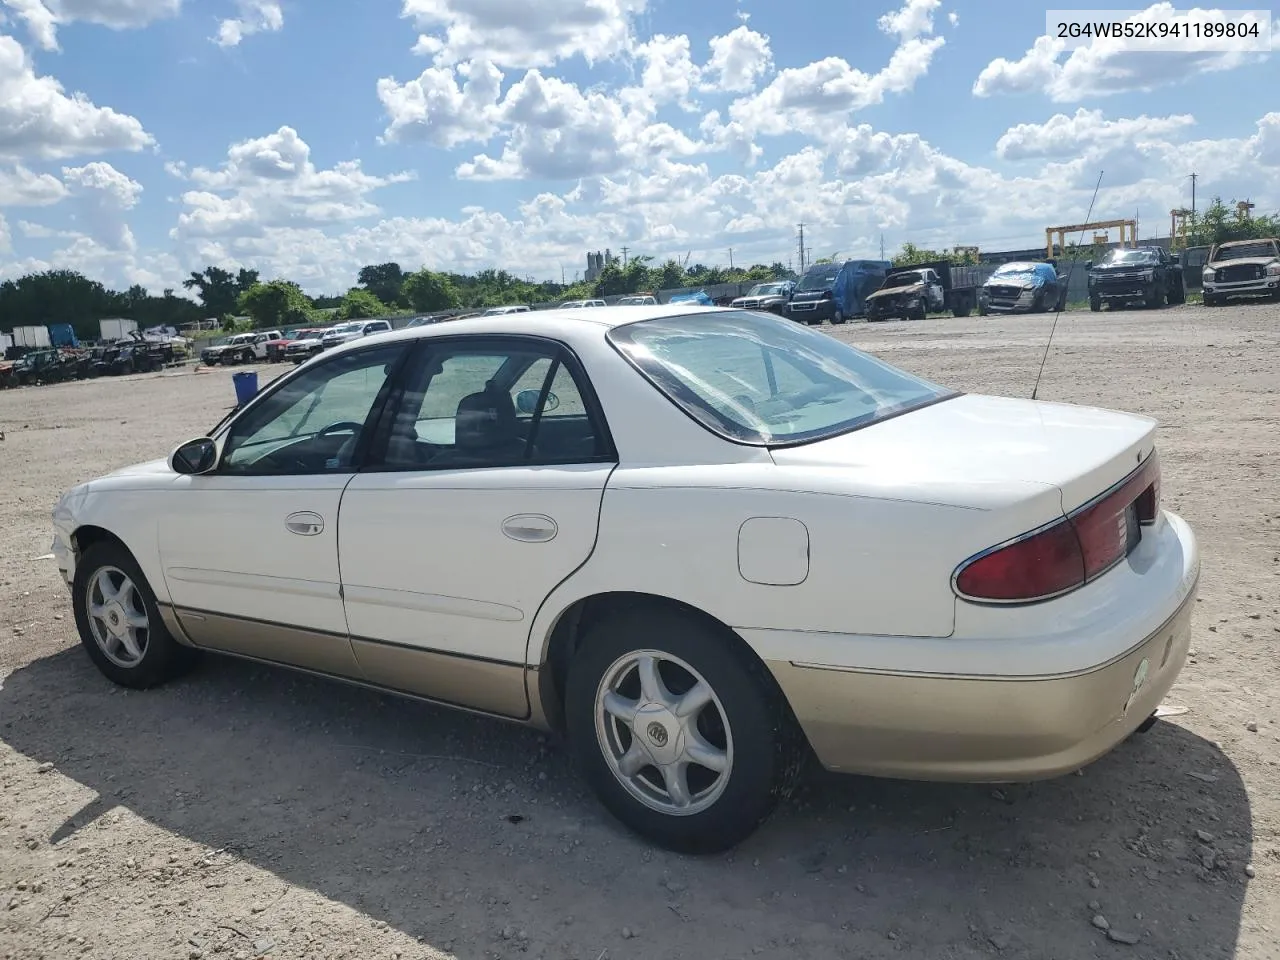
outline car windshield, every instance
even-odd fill
[[[1028,276],[1036,274],[1036,264],[1020,262],[1015,262],[1002,265],[992,274],[992,278],[1001,278],[1017,276]]]
[[[748,293],[748,296],[760,296],[781,294],[783,291],[783,284],[771,283],[773,284],[758,284],[752,287]]]
[[[833,264],[823,268],[812,270],[803,277],[797,287],[797,291],[806,291],[825,290],[833,284],[839,272],[839,266]]]
[[[808,442],[834,436],[958,394],[897,369],[837,339],[784,320],[743,311],[727,311],[647,320],[615,327],[608,335],[609,340],[659,391],[704,427],[730,440],[747,444],[772,446]]]
[[[329,333],[338,334],[343,334],[357,332],[362,329],[362,324],[358,322],[352,323],[341,324],[333,328]]]
[[[883,284],[884,288],[889,288],[915,285],[924,282],[923,274],[919,271],[909,271],[909,272],[893,275],[887,278]]]
[[[1276,251],[1272,244],[1264,242],[1238,245],[1237,246],[1220,248],[1214,260],[1221,261],[1251,258],[1267,258],[1276,256]]]
[[[1103,265],[1118,265],[1151,264],[1157,263],[1159,259],[1156,253],[1146,250],[1124,250],[1119,249],[1110,251],[1102,261]]]

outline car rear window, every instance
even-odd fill
[[[811,442],[859,428],[959,394],[904,372],[835,338],[789,321],[745,311],[700,313],[640,321],[616,327],[607,334],[611,344],[663,394],[702,426],[732,441],[754,445],[775,446]]]

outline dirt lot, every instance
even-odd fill
[[[213,659],[179,684],[139,695],[110,687],[77,647],[67,594],[49,560],[49,509],[63,488],[129,462],[160,456],[219,419],[233,399],[230,372],[97,381],[0,393],[0,488],[5,492],[0,554],[0,957],[87,958],[501,958],[1008,957],[1258,958],[1280,956],[1280,665],[1280,452],[1280,307],[1261,306],[1062,316],[1039,397],[1134,410],[1161,420],[1165,501],[1196,527],[1205,556],[1192,659],[1168,703],[1187,708],[1083,772],[1054,782],[1003,788],[906,784],[812,775],[800,799],[732,856],[691,860],[648,849],[604,816],[553,743],[537,733],[239,662]],[[848,326],[837,333],[912,371],[966,390],[1029,396],[1051,317]]]

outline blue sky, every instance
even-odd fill
[[[718,263],[788,259],[801,219],[815,254],[873,255],[885,244],[1030,246],[1050,224],[1082,219],[1099,170],[1105,171],[1095,217],[1141,216],[1145,234],[1167,231],[1169,208],[1189,202],[1188,172],[1200,173],[1199,196],[1249,197],[1264,208],[1280,206],[1280,73],[1274,53],[1058,51],[1044,45],[1044,8],[1002,0],[787,1],[540,0],[0,0],[0,277],[59,266],[117,285],[178,286],[187,271],[215,263],[299,280],[311,293],[343,291],[362,264],[387,260],[466,272],[489,266],[556,280],[582,270],[587,249],[609,248]]]

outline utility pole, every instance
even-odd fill
[[[623,257],[623,267],[625,271],[627,264],[627,260],[629,248],[624,245],[621,250]]]
[[[883,261],[885,260],[885,249],[884,236],[883,231],[880,236],[880,260]]]
[[[733,256],[733,250],[731,246],[728,251],[729,255],[730,270],[732,271],[734,269]]]
[[[799,272],[802,276],[805,271],[805,257],[804,228],[805,224],[803,222],[798,225],[798,245],[800,269]]]
[[[1196,215],[1196,183],[1199,175],[1193,171],[1190,175],[1191,185],[1191,210],[1193,221],[1193,223]]]

